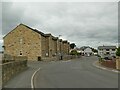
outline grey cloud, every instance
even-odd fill
[[[65,2],[58,3],[53,2],[47,3],[42,2],[40,3],[3,3],[3,21],[2,19],[3,25],[3,34],[5,34],[12,30],[16,25],[20,23],[24,23],[29,26],[37,29],[42,31],[46,33],[51,33],[56,36],[63,35],[61,36],[65,38],[72,42],[75,42],[78,46],[87,45],[95,46],[95,43],[99,42],[103,43],[102,42],[110,44],[116,44],[118,38],[117,33],[118,35],[117,20],[118,8],[117,3],[112,3],[114,2],[108,3],[88,3],[90,2],[82,3],[78,3],[73,2],[69,3]],[[94,41],[94,43],[93,43],[90,41]],[[96,46],[98,45],[97,43]]]

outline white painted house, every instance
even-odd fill
[[[88,48],[84,49],[84,54],[85,56],[89,56],[93,55],[93,52],[91,48],[90,47],[86,47]]]
[[[92,49],[88,46],[84,46],[80,48],[82,55],[87,56],[93,55],[93,53]]]
[[[116,46],[99,46],[98,49],[98,55],[102,57],[100,58],[111,57],[115,57],[116,55],[116,50],[117,50]]]

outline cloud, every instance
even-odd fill
[[[61,38],[66,39],[71,42],[72,42],[76,43],[78,47],[80,46],[89,45],[95,47],[96,47],[99,45],[105,44],[112,45],[116,45],[116,44],[118,40],[118,23],[117,25],[118,19],[118,7],[117,2],[105,3],[106,2],[101,3],[79,2],[47,2],[31,3],[19,2],[21,3],[15,2],[8,3],[7,1],[7,3],[3,3],[3,9],[5,10],[2,10],[3,20],[2,19],[3,27],[3,35],[7,34],[10,31],[20,23],[23,23],[29,26],[37,29],[40,30],[45,33],[51,33],[55,36],[63,35],[61,37]]]

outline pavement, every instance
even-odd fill
[[[39,62],[28,62],[28,68],[22,72],[16,75],[9,81],[5,84],[4,88],[31,88],[31,78],[35,70],[40,67]]]
[[[54,62],[56,61],[46,62],[33,61],[29,61],[28,64],[28,68],[21,72],[16,75],[6,83],[3,87],[4,88],[32,88],[31,84],[31,80],[33,75],[35,71],[41,67],[45,66],[50,63]]]
[[[60,61],[42,62],[28,62],[28,64],[29,68],[26,70],[20,73],[10,80],[4,87],[7,88],[31,88],[31,78],[32,80],[35,88],[118,88],[118,73],[113,72],[104,70],[102,69],[96,68],[93,64],[94,62],[98,60],[98,58],[93,56],[91,57],[82,57],[78,59],[76,59],[65,61]],[[32,78],[33,76],[33,80]]]

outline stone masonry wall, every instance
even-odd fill
[[[9,80],[16,74],[23,70],[27,67],[27,60],[19,60],[17,61],[18,60],[15,61],[2,64],[2,85],[3,87],[5,83]]]
[[[120,57],[117,57],[116,62],[116,69],[119,70],[120,70]]]
[[[41,35],[31,30],[23,25],[19,25],[21,26],[15,28],[15,30],[11,31],[4,39],[4,53],[6,53],[13,56],[21,56],[19,55],[23,56],[27,56],[28,58],[28,60],[37,60],[37,57],[40,56],[41,56]]]

